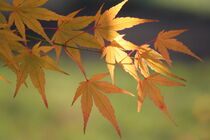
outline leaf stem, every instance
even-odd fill
[[[86,81],[88,81],[87,75],[84,68],[81,63],[82,62],[80,62],[73,58],[72,54],[65,48],[63,49],[69,54],[67,55],[71,56],[73,61],[75,61],[75,62],[81,71]]]
[[[157,38],[154,38],[154,39],[147,42],[141,45],[141,46],[149,44],[157,40]]]
[[[66,45],[66,44],[75,39],[83,34],[87,33],[95,29],[95,25],[93,28],[92,26],[89,30],[88,28],[87,30],[80,33],[67,40],[64,44]]]
[[[133,49],[135,50],[131,50],[130,54],[129,52],[128,55],[126,57],[121,60],[122,61],[128,57],[130,57],[133,53],[137,51],[137,49]],[[155,41],[156,41],[157,38],[154,38],[154,39],[147,42],[139,46],[139,47],[145,45],[149,44]]]
[[[82,47],[77,47],[79,48],[75,47],[74,47],[63,44],[55,42],[53,42],[51,43],[46,40],[38,38],[39,37],[35,37],[30,35],[26,35],[26,37],[32,40],[35,40],[45,42],[49,44],[51,44],[61,46],[65,48],[69,48],[76,49],[83,51],[91,52],[96,53],[101,53],[101,50],[99,49],[89,49]]]
[[[43,29],[50,30],[58,30],[60,28],[48,27],[43,27]]]

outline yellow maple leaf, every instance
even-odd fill
[[[100,46],[99,44],[93,35],[89,34],[88,31],[81,31],[95,20],[93,16],[91,16],[73,17],[81,10],[79,10],[69,14],[66,18],[62,18],[62,19],[58,21],[58,29],[54,35],[52,39],[52,41],[60,44],[64,44],[68,46],[70,46],[71,47],[66,47],[65,46],[65,50],[68,56],[74,60],[80,63],[81,59],[80,58],[80,54],[79,49],[75,49],[79,46],[91,48],[100,48]],[[60,56],[61,52],[63,46],[55,45],[55,48],[57,59],[58,60]],[[69,48],[72,47],[74,48]]]
[[[139,47],[131,42],[126,40],[123,38],[125,35],[120,35],[116,37],[112,43],[113,44],[118,45],[122,48],[127,51],[130,51],[137,50]]]
[[[7,21],[3,14],[0,12],[0,28],[4,28],[7,27]]]
[[[13,5],[11,5],[1,0],[0,3],[0,10],[4,11],[8,11],[12,13],[10,14],[9,19],[9,24],[13,26],[13,22],[17,28],[17,29],[21,35],[24,39],[26,38],[25,31],[25,26],[26,26],[30,29],[39,34],[43,37],[48,41],[50,42],[50,40],[46,34],[42,26],[38,20],[44,20],[48,21],[53,20],[57,20],[61,17],[60,16],[53,12],[45,8],[40,8],[38,7],[46,3],[49,0],[13,0]]]
[[[30,78],[35,88],[37,88],[40,94],[41,95],[46,107],[48,107],[48,105],[45,93],[45,76],[44,69],[47,69],[52,70],[66,74],[68,73],[66,73],[59,68],[58,68],[54,62],[49,56],[45,55],[40,55],[40,43],[37,43],[33,48],[32,50],[24,50],[20,55],[16,56],[16,60],[19,65],[19,71],[15,74],[17,74],[17,80],[16,87],[14,95],[14,97],[16,96],[22,84],[26,82],[27,77],[30,76]]]
[[[137,18],[129,17],[125,17],[115,18],[118,13],[123,6],[128,0],[125,0],[120,3],[101,14],[102,6],[101,7],[98,11],[95,17],[95,25],[94,29],[95,35],[98,40],[103,47],[104,45],[104,40],[102,39],[105,39],[109,41],[112,41],[119,35],[117,31],[123,30],[127,28],[130,28],[136,25],[148,22],[153,22],[157,20],[150,20]]]
[[[120,130],[117,123],[115,115],[115,112],[109,100],[105,95],[108,94],[113,94],[118,93],[127,94],[133,96],[130,92],[123,90],[116,86],[104,81],[98,81],[100,80],[106,76],[110,74],[106,73],[104,74],[99,74],[94,76],[90,79],[84,82],[81,82],[79,87],[78,87],[74,98],[72,104],[73,105],[76,100],[81,96],[81,106],[83,115],[84,123],[84,131],[85,133],[89,117],[92,110],[93,105],[93,101],[102,115],[110,121],[115,128],[119,136],[121,136]]]
[[[177,79],[185,81],[186,80],[172,73],[168,68],[162,61],[163,60],[165,60],[159,53],[154,50],[150,48],[149,49],[149,45],[143,45],[138,48],[134,58],[134,64],[135,64],[137,68],[139,68],[141,73],[145,78],[149,76],[150,75],[149,68],[150,68],[156,72],[167,76],[170,76]]]
[[[16,52],[25,48],[19,41],[23,41],[25,40],[21,38],[12,32],[13,31],[7,30],[2,30],[0,29],[0,59],[3,60],[3,61],[7,67],[8,67],[14,72],[16,72],[18,68],[17,67],[15,60],[14,61],[14,56],[12,51],[16,51]]]
[[[127,53],[125,52],[124,45],[128,43],[128,42],[124,40],[127,43],[123,44],[123,42],[119,43],[119,42],[114,40],[111,44],[103,49],[102,58],[105,57],[108,69],[110,73],[112,79],[112,83],[114,83],[114,71],[116,62],[118,64],[127,72],[137,80],[139,79],[138,74],[137,75],[135,64],[134,66],[133,61]],[[118,37],[117,38],[118,40]]]

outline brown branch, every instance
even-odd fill
[[[76,49],[83,51],[86,51],[96,53],[100,53],[101,55],[101,50],[99,49],[90,49],[83,47],[77,47],[79,48],[70,46],[67,45],[55,42],[51,42],[53,43],[46,41],[48,40],[41,39],[30,35],[26,35],[26,37],[32,40],[35,40],[45,42],[49,44],[61,46],[65,48],[69,48]]]

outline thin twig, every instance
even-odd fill
[[[53,42],[51,43],[46,40],[38,38],[39,37],[35,37],[30,35],[26,35],[27,37],[28,38],[32,40],[34,40],[41,41],[46,43],[55,45],[60,46],[67,48],[78,49],[78,50],[92,52],[97,53],[101,53],[101,50],[99,49],[89,49],[82,47],[74,47],[59,43],[55,42]]]

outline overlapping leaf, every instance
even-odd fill
[[[1,0],[0,3],[0,10],[4,11],[8,11],[11,12],[9,19],[9,24],[11,25],[14,23],[20,33],[24,39],[26,38],[25,31],[26,30],[25,27],[26,26],[30,29],[39,34],[43,37],[48,41],[50,41],[43,28],[38,20],[44,20],[48,21],[53,20],[58,20],[60,16],[53,12],[45,8],[40,8],[38,7],[46,3],[49,0],[13,0],[13,5],[11,5]]]
[[[185,85],[171,80],[165,77],[161,76],[157,74],[152,74],[143,80],[139,80],[138,87],[137,86],[138,92],[138,111],[140,111],[140,109],[146,96],[149,96],[152,101],[153,101],[155,105],[161,109],[174,123],[174,120],[173,120],[168,112],[166,105],[165,105],[163,96],[161,96],[161,94],[160,90],[155,84],[163,86],[185,86]]]
[[[12,70],[13,72],[17,72],[18,71],[18,67],[15,62],[13,52],[11,51],[17,51],[25,48],[23,46],[19,41],[25,41],[14,33],[13,31],[9,30],[9,25],[8,27],[7,21],[3,14],[0,13],[0,28],[3,28],[1,29],[0,30],[0,59],[4,64],[6,66]],[[11,82],[2,76],[0,76],[0,80],[3,80],[7,82]]]
[[[115,112],[109,100],[105,95],[107,94],[111,94],[120,93],[124,94],[133,95],[129,92],[121,89],[116,86],[104,81],[99,81],[109,74],[99,74],[94,76],[89,80],[84,82],[79,83],[81,84],[80,85],[77,90],[72,104],[81,96],[81,106],[83,114],[84,124],[84,133],[86,130],[86,128],[91,111],[92,111],[93,103],[94,102],[96,106],[102,115],[110,121],[115,128],[118,134],[121,136],[120,130],[117,123],[115,115]]]
[[[159,53],[154,50],[150,48],[149,49],[149,45],[142,45],[144,46],[140,46],[135,55],[134,64],[135,62],[136,67],[140,69],[141,73],[144,77],[148,77],[150,75],[149,71],[149,67],[150,68],[156,72],[167,76],[171,76],[171,77],[185,81],[183,78],[177,76],[171,72],[168,68],[161,60],[165,60],[164,59]]]
[[[157,49],[161,54],[167,62],[167,63],[171,65],[172,62],[169,55],[168,49],[171,50],[184,53],[192,56],[201,61],[203,60],[195,54],[186,46],[181,42],[176,40],[174,38],[182,33],[188,31],[186,30],[172,30],[170,31],[161,31],[158,35],[154,45],[155,45],[155,49]]]
[[[46,107],[48,107],[48,105],[45,93],[45,76],[44,69],[47,69],[52,70],[66,74],[68,74],[58,68],[54,62],[49,56],[45,55],[40,55],[40,46],[39,48],[40,43],[39,43],[35,45],[32,50],[23,51],[21,54],[16,57],[16,60],[19,65],[20,69],[16,74],[17,74],[17,79],[16,88],[14,96],[17,94],[22,84],[26,82],[27,77],[30,76],[30,78],[35,88],[39,91],[40,95],[41,95]]]
[[[13,55],[12,51],[17,51],[25,48],[24,47],[19,41],[24,41],[24,40],[12,32],[13,31],[7,30],[0,30],[0,58],[5,64],[7,66],[14,72],[17,71],[17,67],[14,59],[14,55]]]
[[[6,19],[2,13],[0,11],[0,28],[4,28],[8,26],[7,23]]]
[[[46,53],[54,49],[55,50],[57,62],[59,61],[62,49],[63,46],[55,45],[53,46],[42,46],[42,50],[45,54]],[[78,11],[73,12],[66,16],[63,16],[58,20],[57,25],[59,27],[73,19],[81,10],[76,10]],[[69,50],[70,52],[75,51],[75,53],[72,53],[71,57],[72,57],[79,62],[80,60],[80,55],[79,50],[75,49],[72,49],[72,51]],[[59,39],[60,37],[61,36],[57,36],[57,38],[55,33],[53,37],[52,40],[55,42],[57,40],[61,40],[61,42],[65,43],[65,40]],[[56,32],[57,34],[59,30],[58,29],[57,27],[57,32]],[[65,44],[68,45],[68,44],[69,43]],[[65,45],[64,43],[63,45]],[[66,50],[68,50],[67,48]]]
[[[119,34],[117,31],[123,30],[127,28],[130,28],[136,25],[148,22],[153,22],[156,20],[149,20],[136,18],[130,17],[125,17],[115,18],[118,13],[121,10],[122,6],[129,0],[125,0],[120,3],[101,14],[102,8],[103,6],[100,8],[95,17],[96,21],[95,22],[95,28],[94,26],[95,31],[95,35],[98,40],[101,44],[102,45],[104,45],[104,40],[102,39],[105,39],[109,41],[113,41]]]
[[[117,41],[113,41],[112,44],[111,44],[103,49],[103,52],[102,57],[106,57],[106,61],[108,69],[110,73],[112,80],[113,84],[114,82],[114,73],[115,65],[116,63],[122,66],[125,71],[127,72],[137,80],[139,79],[137,74],[135,65],[133,64],[133,60],[128,55],[125,51],[124,47],[119,45],[125,45],[123,44],[118,44]]]
[[[98,42],[93,35],[89,34],[88,31],[82,31],[82,30],[94,21],[94,17],[90,16],[74,17],[79,11],[76,11],[66,17],[58,21],[58,25],[59,27],[54,36],[52,40],[57,43],[64,44],[71,47],[66,47],[65,50],[68,51],[67,54],[68,55],[74,60],[78,62],[80,62],[80,53],[78,49],[74,49],[77,48],[79,46],[91,48],[100,48],[100,46]],[[57,46],[59,45],[55,46],[55,47],[57,59],[60,57],[61,49],[62,46]],[[72,47],[74,48],[69,48]]]

